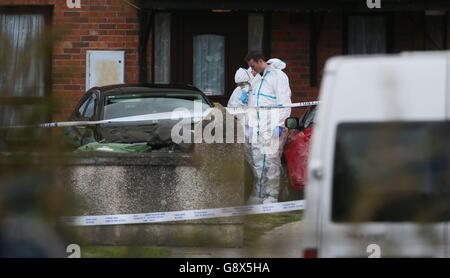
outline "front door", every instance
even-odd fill
[[[246,66],[244,60],[248,48],[247,37],[248,31],[247,14],[230,12],[212,13],[175,13],[173,18],[172,47],[172,82],[177,83],[184,83],[191,84],[197,87],[210,97],[213,102],[219,102],[225,106],[235,86],[234,79],[235,71],[240,67]]]

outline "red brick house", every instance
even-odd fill
[[[317,98],[323,65],[330,56],[346,54],[393,53],[412,50],[440,50],[448,48],[449,17],[450,2],[443,0],[412,0],[407,2],[398,0],[381,0],[381,8],[369,9],[365,0],[257,0],[208,0],[81,0],[79,9],[67,4],[76,0],[0,0],[0,30],[8,35],[2,40],[7,40],[18,46],[36,33],[52,30],[60,35],[57,42],[43,59],[27,69],[26,76],[33,76],[36,89],[27,95],[17,88],[0,92],[0,103],[10,103],[18,99],[26,104],[37,102],[42,98],[51,94],[64,102],[64,108],[57,118],[66,118],[79,98],[92,83],[89,77],[103,67],[91,68],[98,54],[111,55],[95,51],[116,51],[120,78],[126,83],[155,82],[190,83],[209,93],[214,101],[225,103],[234,88],[234,72],[240,66],[245,66],[243,58],[249,49],[262,49],[266,56],[280,58],[286,62],[294,101],[313,100]],[[9,68],[0,72],[0,86],[7,84]],[[17,62],[25,57],[3,54]],[[3,109],[3,122],[8,116],[7,109]],[[111,76],[107,70],[100,73],[106,78]]]

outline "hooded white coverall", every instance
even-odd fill
[[[251,97],[252,97],[252,90],[254,83],[258,81],[261,78],[259,74],[255,76],[253,76],[251,68],[246,69],[240,68],[236,71],[235,78],[235,84],[247,84],[244,86],[237,86],[233,92],[228,102],[227,107],[238,108],[247,107]],[[249,134],[248,121],[248,117],[246,116],[238,122],[242,125],[241,127],[244,132],[245,136],[245,140],[247,143]],[[248,148],[248,144],[246,144],[245,147]]]
[[[251,73],[251,68],[247,69],[240,68],[236,71],[235,78],[235,84],[243,83],[247,83],[246,87],[241,88],[241,86],[237,86],[234,90],[228,102],[227,107],[235,108],[244,107],[248,106],[249,93],[252,91],[254,83],[258,81],[261,78],[260,75],[253,76],[252,71]],[[241,100],[246,98],[248,102],[244,102]],[[243,97],[242,94],[247,95],[247,97]]]
[[[248,105],[248,100],[245,104],[241,99],[246,99],[242,97],[242,93],[247,94],[251,91],[254,85],[261,79],[261,75],[257,74],[256,76],[253,76],[251,68],[246,69],[240,68],[235,72],[235,83],[237,84],[247,82],[248,84],[246,87],[242,88],[239,85],[235,88],[228,102],[227,107],[236,108],[240,107],[244,107]],[[286,64],[281,60],[277,58],[272,58],[267,61],[267,64],[276,69],[282,70],[286,68]]]
[[[268,203],[277,202],[279,193],[280,181],[281,155],[284,143],[287,136],[287,130],[284,126],[285,119],[290,116],[291,108],[276,108],[274,109],[249,109],[247,115],[248,135],[249,143],[246,149],[246,156],[254,172],[256,179],[249,202],[250,203]],[[271,65],[268,65],[261,78],[254,82],[252,93],[248,105],[257,107],[264,106],[276,106],[292,104],[291,99],[291,91],[289,85],[289,79],[285,73]]]
[[[228,102],[227,107],[230,107],[235,108],[247,106],[248,102],[242,102],[244,101],[241,100],[247,98],[247,101],[248,101],[248,93],[250,92],[251,88],[251,82],[253,78],[251,71],[243,69],[244,68],[240,68],[236,71],[235,78],[235,82],[236,84],[243,83],[247,83],[244,87],[238,86],[235,88]],[[243,94],[246,95],[246,97],[243,97]]]
[[[286,63],[285,63],[281,60],[277,58],[272,58],[267,61],[267,64],[271,65],[273,68],[277,69],[282,70],[286,68]]]

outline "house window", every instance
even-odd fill
[[[193,39],[193,79],[194,85],[208,95],[224,95],[225,91],[225,37],[220,35],[196,35]]]
[[[46,89],[47,73],[47,60],[48,54],[44,48],[45,43],[43,39],[44,30],[46,23],[46,15],[42,13],[25,11],[19,13],[15,9],[14,12],[0,12],[0,86],[2,89],[0,92],[0,99],[2,104],[8,104],[0,106],[0,125],[6,125],[21,124],[28,118],[23,111],[33,107],[37,103],[43,103]]]
[[[347,21],[348,25],[347,32],[347,51],[349,55],[368,54],[386,53],[387,45],[387,39],[386,16],[349,16]]]

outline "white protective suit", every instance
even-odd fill
[[[235,80],[236,84],[243,83],[247,83],[247,84],[243,89],[239,86],[236,87],[233,92],[228,102],[227,107],[235,108],[247,106],[248,103],[244,103],[241,99],[244,99],[241,94],[247,94],[247,98],[248,98],[248,94],[251,90],[251,84],[252,80],[254,77],[251,72],[251,70],[246,70],[242,68],[239,68],[236,72],[235,76]]]
[[[250,84],[243,89],[238,85],[234,90],[228,102],[227,107],[235,108],[248,106],[248,102],[244,104],[241,100],[242,93],[246,94],[252,91],[252,86],[256,83],[261,79],[261,75],[257,74],[256,76],[253,76],[251,68],[246,69],[240,68],[235,73],[235,84],[246,82]],[[272,58],[267,61],[267,64],[276,69],[282,70],[286,68],[286,64],[281,60],[277,58]]]
[[[249,141],[246,148],[246,156],[253,170],[256,180],[252,190],[252,194],[248,202],[251,203],[270,203],[278,201],[280,183],[281,155],[287,134],[287,130],[284,124],[286,118],[290,116],[291,108],[259,109],[251,109],[247,114],[247,132]],[[289,85],[289,80],[286,74],[275,66],[284,68],[287,64],[277,59],[276,63],[271,63],[265,70],[261,78],[254,82],[251,96],[247,105],[251,107],[288,105],[292,104],[291,99],[291,91]]]
[[[227,107],[236,108],[248,107],[248,102],[251,101],[252,95],[252,90],[254,83],[258,81],[262,77],[259,75],[253,76],[251,68],[246,69],[240,68],[236,71],[235,78],[235,83],[238,84],[246,83],[245,87],[238,86],[235,88],[228,102]],[[242,125],[241,127],[244,132],[245,136],[245,141],[248,142],[249,131],[248,124],[247,126],[248,121],[248,117],[246,116],[238,122]],[[245,145],[248,147],[248,144]]]
[[[277,69],[282,70],[286,68],[286,63],[285,63],[281,60],[277,58],[272,58],[267,61],[267,64],[271,65],[273,68]]]

